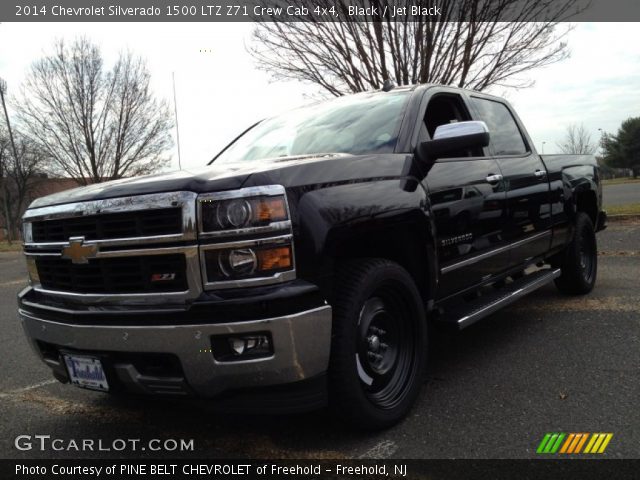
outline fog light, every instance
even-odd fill
[[[229,362],[268,357],[273,355],[273,347],[270,332],[253,332],[245,335],[221,335],[212,337],[212,352],[216,361]]]
[[[231,348],[236,355],[254,354],[263,353],[271,353],[269,338],[265,335],[251,335],[253,336],[239,337],[233,337],[229,338],[229,344]]]
[[[245,340],[240,338],[229,338],[229,343],[233,351],[238,355],[240,355],[244,353],[245,347]]]

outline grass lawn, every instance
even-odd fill
[[[617,178],[613,179],[603,180],[602,184],[605,185],[612,185],[625,184],[636,183],[640,183],[640,178],[635,179],[633,178],[628,177],[626,178]]]
[[[13,241],[12,244],[7,243],[9,242],[4,241],[0,241],[0,252],[22,251],[22,242],[18,241]]]
[[[610,215],[633,214],[640,215],[640,203],[635,203],[631,204],[615,206],[606,207],[607,214]]]

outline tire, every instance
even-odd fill
[[[591,292],[595,284],[597,275],[597,245],[594,226],[589,216],[583,212],[578,212],[576,216],[574,238],[561,255],[556,263],[561,269],[561,276],[555,279],[555,283],[558,290],[566,294],[581,295]]]
[[[421,296],[409,273],[396,263],[383,259],[361,259],[342,266],[338,273],[333,304],[333,325],[331,353],[329,371],[329,396],[330,406],[339,416],[362,429],[375,430],[387,428],[395,424],[408,414],[422,386],[426,367],[427,343],[427,323]]]

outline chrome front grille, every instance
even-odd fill
[[[180,234],[182,230],[182,209],[177,207],[127,212],[120,212],[105,214],[87,215],[79,217],[34,221],[32,225],[33,237],[33,242],[66,242],[70,237],[82,236],[87,240],[145,237],[172,234]]]
[[[196,298],[202,291],[196,229],[196,194],[191,192],[172,192],[75,203],[27,210],[23,219],[25,234],[25,251],[34,289],[46,294],[73,299],[78,302],[96,304],[149,303],[177,303]]]
[[[275,185],[245,188],[228,192],[214,192],[199,195],[193,192],[171,192],[82,202],[29,209],[23,217],[25,250],[32,288],[41,293],[88,305],[183,304],[199,297],[203,291],[268,285],[296,279],[296,272],[292,226],[284,187]],[[209,203],[231,198],[252,198],[257,196],[282,197],[286,206],[286,220],[272,221],[265,225],[221,232],[199,232],[197,219],[202,216],[202,200]],[[208,270],[213,264],[211,259],[237,249],[253,249],[258,256],[264,250],[282,250],[288,248],[290,262],[286,267],[269,269],[268,273],[242,278],[215,278]]]
[[[39,278],[42,287],[48,290],[83,293],[104,294],[137,293],[183,292],[188,289],[186,274],[185,256],[181,254],[169,254],[165,255],[148,255],[91,259],[85,264],[75,264],[68,260],[57,256],[40,256],[35,260]]]

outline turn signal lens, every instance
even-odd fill
[[[260,222],[269,222],[282,221],[287,219],[287,214],[283,196],[274,198],[264,198],[260,199],[255,210],[256,220]]]
[[[264,271],[280,269],[286,269],[292,267],[291,249],[290,245],[285,247],[281,247],[261,250],[257,251],[258,265],[258,271]]]

